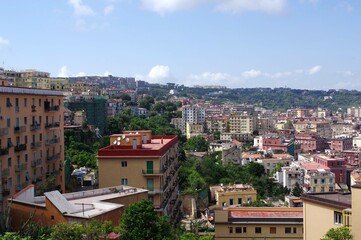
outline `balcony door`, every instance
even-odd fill
[[[147,189],[150,191],[154,191],[154,183],[153,179],[147,179]]]
[[[147,170],[147,174],[153,174],[154,173],[153,166],[153,161],[147,161],[147,166],[146,164]]]

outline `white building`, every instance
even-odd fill
[[[184,106],[182,109],[182,130],[183,134],[185,133],[186,129],[186,124],[187,122],[192,123],[204,123],[206,114],[205,113],[205,108],[196,106]]]

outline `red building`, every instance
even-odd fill
[[[349,184],[350,182],[350,172],[354,169],[345,164],[347,163],[344,157],[340,157],[332,155],[329,156],[321,154],[316,154],[318,155],[314,155],[314,162],[315,162],[321,165],[329,167],[331,170],[335,175],[335,182],[338,183],[342,183]]]
[[[331,139],[330,144],[330,149],[334,152],[342,152],[346,150],[350,150],[352,149],[353,139],[351,138],[334,138],[336,139]]]
[[[346,150],[341,153],[341,154],[345,159],[347,163],[348,164],[354,166],[359,166],[359,161],[361,153],[359,150]]]
[[[326,146],[326,140],[323,138],[316,136],[316,134],[296,134],[295,137],[296,142],[300,144],[301,146],[301,152],[305,153],[310,152],[324,151]]]

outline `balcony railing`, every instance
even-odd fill
[[[49,162],[53,161],[57,159],[57,155],[51,155],[53,156],[47,156],[47,158],[46,156],[47,162]]]
[[[50,143],[53,144],[59,143],[60,139],[61,138],[54,138],[50,140]]]
[[[40,129],[40,124],[36,123],[34,123],[30,125],[31,131],[34,131]]]
[[[2,170],[1,172],[2,176],[1,174],[2,177],[6,177],[10,175],[10,168],[6,168]]]
[[[0,156],[7,155],[9,152],[9,148],[0,148]]]
[[[145,175],[163,175],[164,173],[164,171],[162,170],[144,169],[142,169],[142,174]]]
[[[15,172],[17,172],[17,173],[21,171],[21,166],[22,165],[19,164],[15,165]]]
[[[0,128],[0,136],[4,136],[8,134],[9,131],[8,128]]]
[[[45,124],[45,128],[53,128],[61,126],[60,125],[60,123],[59,122],[55,122],[53,123],[47,123]]]
[[[19,133],[26,132],[26,126],[18,126],[14,127],[14,133]]]
[[[15,152],[24,151],[28,148],[27,147],[26,144],[18,144],[20,145],[16,145],[15,148]]]
[[[44,110],[45,108],[45,112],[59,111],[59,106],[57,105],[55,106],[45,106]]]
[[[2,192],[2,196],[5,197],[9,195],[10,195],[10,190],[8,189],[3,189]]]

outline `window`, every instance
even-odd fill
[[[121,161],[121,167],[127,167],[127,161]]]
[[[329,187],[329,192],[333,192],[333,187]]]
[[[291,234],[291,227],[286,227],[285,230],[285,234]]]
[[[236,227],[235,229],[235,233],[242,233],[242,227]]]
[[[342,213],[340,212],[336,212],[335,210],[334,215],[334,223],[337,224],[342,224]]]
[[[262,232],[262,231],[261,227],[255,227],[255,233],[257,234],[261,234]]]
[[[231,234],[233,233],[233,227],[228,227],[230,235]]]
[[[297,228],[295,227],[293,227],[293,233],[296,234],[297,234]]]
[[[11,127],[11,119],[9,118],[7,118],[7,126],[8,128]]]
[[[122,178],[121,180],[121,184],[124,185],[128,185],[128,179],[126,178]]]
[[[234,203],[233,199],[229,199],[229,205],[233,205]]]
[[[324,184],[325,183],[325,179],[323,177],[321,180],[321,184]]]
[[[321,192],[324,192],[324,187],[322,185],[321,190]]]
[[[238,204],[240,204],[241,206],[242,202],[242,198],[238,198]]]
[[[276,227],[270,227],[270,234],[276,234]]]
[[[24,107],[28,106],[27,105],[27,98],[24,98]]]
[[[317,184],[318,180],[317,182],[317,179],[314,179],[314,184]]]
[[[11,167],[12,165],[12,163],[11,158],[8,158],[8,167]]]
[[[27,125],[27,117],[24,117],[24,125]]]
[[[245,227],[243,227],[243,233],[246,233],[247,232],[247,228]]]

